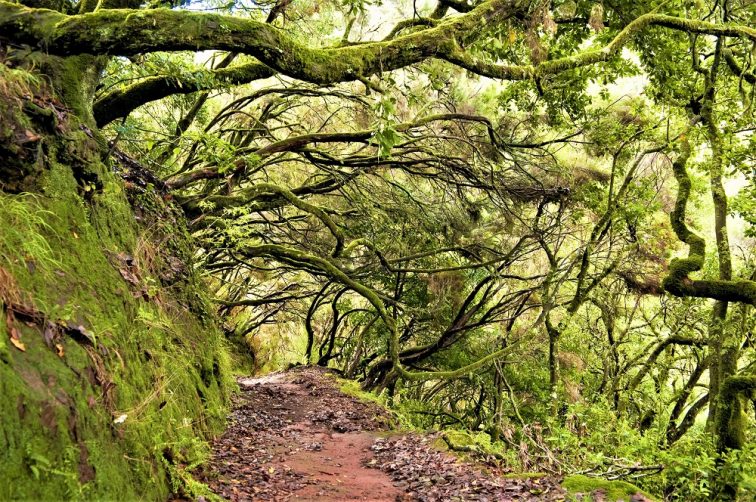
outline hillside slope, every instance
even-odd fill
[[[0,500],[125,499],[162,500],[175,490],[185,490],[181,466],[200,460],[206,452],[205,440],[223,427],[231,380],[223,339],[194,269],[183,218],[137,168],[107,150],[85,125],[78,122],[28,73],[7,70],[0,75],[0,258],[0,397]]]

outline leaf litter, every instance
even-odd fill
[[[218,495],[232,501],[279,501],[298,500],[331,501],[362,500],[379,501],[501,501],[564,500],[564,494],[555,478],[510,479],[502,477],[490,466],[463,459],[434,447],[438,434],[404,434],[391,429],[392,415],[376,404],[362,402],[339,391],[335,380],[328,377],[324,369],[305,367],[256,379],[240,379],[241,392],[236,396],[227,431],[214,442],[212,459],[193,474]]]

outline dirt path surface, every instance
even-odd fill
[[[392,417],[379,406],[361,402],[340,392],[333,379],[317,368],[305,368],[261,378],[240,380],[241,392],[237,398],[229,427],[225,434],[215,442],[213,459],[196,477],[209,485],[215,493],[233,501],[251,500],[364,501],[442,501],[465,500],[488,501],[531,500],[563,500],[562,492],[554,482],[543,479],[507,479],[492,475],[479,466],[462,462],[452,454],[439,451],[432,447],[434,435],[408,435],[389,431]]]

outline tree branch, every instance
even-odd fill
[[[744,37],[756,42],[756,29],[741,25],[719,24],[659,14],[646,14],[637,18],[620,31],[611,42],[602,48],[591,50],[575,55],[542,62],[537,65],[501,65],[479,60],[458,49],[452,51],[443,58],[478,75],[507,80],[524,80],[556,74],[564,71],[607,61],[619,54],[633,36],[650,26],[664,27],[684,32],[722,36]]]
[[[314,83],[325,84],[353,80],[366,76],[407,66],[445,53],[451,41],[468,43],[486,33],[481,27],[506,20],[516,14],[525,3],[521,0],[489,0],[464,15],[440,22],[438,26],[385,41],[328,49],[316,49],[300,44],[283,31],[268,24],[242,18],[197,12],[166,10],[102,10],[91,13],[68,16],[55,11],[30,8],[0,0],[0,27],[1,39],[38,48],[54,55],[67,56],[80,54],[127,55],[157,51],[204,50],[227,50],[251,55],[273,69],[289,76]]]
[[[675,208],[670,215],[671,226],[678,238],[689,246],[689,253],[687,258],[673,259],[669,266],[669,273],[664,279],[662,285],[664,289],[675,296],[708,298],[724,301],[730,301],[741,302],[756,305],[756,282],[748,280],[693,280],[689,278],[689,274],[699,271],[703,268],[705,253],[705,240],[688,229],[685,219],[686,208],[691,189],[691,181],[687,173],[686,166],[690,153],[690,146],[687,138],[683,137],[681,144],[681,153],[673,164],[673,172],[678,184],[678,192]]]
[[[504,66],[473,59],[459,49],[485,34],[485,26],[500,23],[520,13],[528,2],[519,0],[490,0],[479,5],[465,14],[442,21],[435,27],[415,32],[386,41],[334,48],[318,49],[305,46],[295,41],[283,31],[264,23],[230,16],[184,11],[162,10],[101,10],[96,12],[70,16],[51,10],[30,8],[0,0],[0,38],[17,44],[26,44],[55,55],[66,56],[88,53],[102,55],[130,55],[154,51],[205,50],[227,50],[252,55],[274,70],[289,76],[314,83],[325,84],[354,80],[385,71],[389,71],[420,62],[430,57],[444,59],[481,75],[505,79],[527,79],[605,61],[616,55],[635,34],[650,26],[659,26],[686,32],[722,36],[743,37],[756,42],[756,29],[741,25],[719,24],[658,14],[646,14],[632,21],[604,48],[546,62],[533,66]]]
[[[190,75],[172,76],[157,76],[149,77],[126,87],[111,91],[96,101],[93,108],[95,118],[98,126],[103,127],[113,121],[126,116],[135,109],[147,103],[177,94],[189,94],[199,91],[216,89],[228,86],[243,84],[275,75],[275,71],[260,63],[249,63],[227,68],[212,70],[198,70]]]

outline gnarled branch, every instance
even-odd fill
[[[689,246],[689,253],[687,258],[681,258],[673,259],[669,267],[669,273],[664,279],[662,285],[664,289],[675,296],[709,298],[724,301],[731,301],[740,302],[756,305],[756,282],[748,280],[692,280],[689,275],[702,269],[705,256],[705,240],[690,230],[685,222],[687,202],[691,191],[691,181],[687,173],[686,166],[690,153],[690,143],[684,136],[680,143],[682,151],[673,164],[673,171],[678,184],[678,194],[674,209],[670,215],[671,225],[678,238]]]

